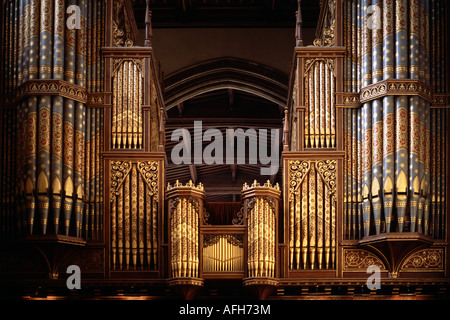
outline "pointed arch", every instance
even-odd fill
[[[185,68],[168,75],[164,80],[165,101],[166,109],[170,109],[182,102],[190,99],[207,92],[223,89],[233,89],[250,93],[282,106],[286,105],[289,77],[285,73],[270,67],[254,62],[246,60],[228,57],[223,57],[202,62]]]

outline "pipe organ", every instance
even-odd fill
[[[360,91],[361,108],[344,110],[344,141],[348,159],[345,166],[345,217],[347,238],[358,238],[393,232],[418,232],[438,239],[442,237],[440,218],[445,206],[440,197],[446,170],[440,163],[447,161],[444,149],[446,137],[442,123],[446,118],[446,110],[432,104],[445,89],[440,74],[446,72],[444,64],[433,65],[433,72],[428,62],[431,56],[444,55],[442,47],[430,51],[430,43],[444,42],[438,16],[442,16],[442,7],[439,2],[417,1],[409,4],[405,1],[375,1],[374,5],[384,11],[384,25],[375,31],[363,32],[361,38],[355,43],[350,43],[350,34],[359,27],[367,29],[367,20],[348,20],[345,28],[347,45],[351,50],[345,60],[347,80],[344,90],[348,92]],[[359,15],[356,3],[345,3],[348,15],[354,14]],[[431,24],[426,23],[425,19],[431,19]],[[366,8],[360,14],[364,17]],[[398,20],[394,25],[394,15]]]
[[[314,43],[303,46],[301,5],[298,0],[296,39],[288,94],[283,123],[282,185],[274,184],[276,174],[266,183],[245,184],[240,192],[241,202],[232,204],[240,209],[235,218],[213,219],[214,212],[205,212],[205,201],[209,186],[185,181],[167,184],[166,110],[162,78],[153,54],[150,3],[146,1],[144,40],[140,38],[132,6],[144,1],[116,0],[6,0],[2,2],[1,20],[0,197],[0,294],[17,284],[27,293],[34,280],[58,293],[68,265],[80,265],[87,290],[116,290],[116,295],[136,294],[136,288],[153,296],[167,297],[169,288],[189,299],[198,287],[204,287],[202,294],[215,296],[221,279],[250,288],[260,298],[304,298],[309,294],[358,294],[362,297],[403,291],[450,293],[449,213],[449,90],[447,23],[450,5],[443,0],[323,0]],[[370,265],[380,267],[383,290],[371,292],[365,287]],[[80,29],[67,28],[66,8],[74,4],[81,12]],[[240,81],[227,82],[230,111],[234,102],[233,90],[239,90]],[[246,76],[236,66],[217,75]],[[201,175],[192,164],[188,169],[191,176],[201,182]],[[233,184],[239,176],[238,165],[231,165]],[[246,175],[258,171],[248,165],[243,166]],[[239,197],[239,189],[232,188],[233,198]],[[135,45],[139,39],[143,40],[144,46]]]

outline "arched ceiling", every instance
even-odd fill
[[[288,79],[287,75],[280,71],[258,63],[250,61],[228,57],[214,59],[190,66],[169,75],[164,78],[164,92],[166,109],[170,109],[185,101],[206,93],[217,90],[226,89],[245,92],[262,98],[278,105],[285,105],[288,91]]]

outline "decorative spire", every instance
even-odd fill
[[[296,46],[299,47],[303,46],[302,27],[303,19],[302,21],[301,4],[301,0],[298,0],[298,9],[296,13]]]
[[[150,9],[150,0],[146,0],[146,5],[145,24],[145,41],[144,46],[147,47],[151,47],[152,45],[152,34],[151,19],[152,13]]]
[[[289,126],[288,113],[288,109],[286,106],[284,109],[283,129],[283,151],[289,151]]]

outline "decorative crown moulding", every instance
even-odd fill
[[[35,79],[27,81],[17,88],[13,95],[5,99],[5,104],[12,106],[18,103],[29,96],[59,96],[86,104],[88,108],[94,108],[103,107],[105,103],[105,93],[89,93],[86,88],[68,82],[63,80],[51,79]]]
[[[101,50],[105,58],[106,57],[131,57],[129,58],[138,57],[144,57],[151,56],[153,49],[150,47],[132,46],[134,47],[102,47]]]
[[[204,190],[203,184],[201,183],[200,182],[197,186],[191,181],[193,180],[189,180],[189,182],[184,185],[177,180],[176,180],[175,184],[172,186],[169,182],[167,186],[167,191],[178,188],[188,188],[197,189],[203,192]]]
[[[271,184],[270,180],[266,180],[268,181],[264,184],[262,185],[256,181],[258,180],[254,180],[253,184],[251,185],[246,184],[248,183],[244,183],[242,191],[243,190],[245,190],[257,187],[270,188],[272,188],[279,191],[280,189],[279,184],[277,183],[274,185]]]
[[[344,92],[336,93],[336,107],[353,108],[359,108],[364,103],[387,96],[393,96],[391,95],[400,96],[404,95],[411,96],[418,96],[429,102],[430,102],[432,108],[444,108],[449,107],[449,94],[434,94],[432,88],[419,80],[405,79],[406,80],[393,79],[391,80],[384,80],[368,86],[361,89],[359,93],[350,93]]]
[[[105,102],[105,94],[103,93],[88,93],[87,96],[87,101],[86,103],[88,108],[92,108],[103,107]]]
[[[17,88],[13,97],[10,102],[13,104],[17,103],[22,100],[27,96],[46,95],[55,95],[60,96],[71,99],[83,103],[87,103],[87,99],[88,95],[86,88],[68,82],[63,80],[49,79],[37,79],[33,80],[29,80],[27,81]]]
[[[325,47],[315,46],[307,46],[305,47],[296,47],[295,50],[297,56],[301,57],[305,56],[308,57],[312,57],[316,58],[321,57],[327,57],[331,58],[336,57],[345,57],[346,47],[340,46]]]

